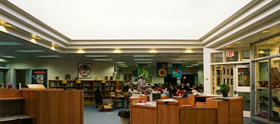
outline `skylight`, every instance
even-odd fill
[[[207,33],[216,26],[225,20],[252,0],[151,0],[94,0],[47,0],[9,0],[14,4],[48,25],[53,28],[72,39],[198,39]]]

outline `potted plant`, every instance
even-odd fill
[[[221,84],[219,85],[220,89],[220,91],[223,95],[223,97],[227,97],[230,89],[228,84],[222,83],[224,84]]]

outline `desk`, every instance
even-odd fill
[[[133,103],[135,104],[131,104],[131,110],[130,108],[131,114],[130,120],[131,124],[157,124],[157,111],[155,103],[153,104],[137,103]]]

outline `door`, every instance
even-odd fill
[[[26,86],[26,70],[16,70],[16,87],[19,88],[19,84],[20,82],[22,87]]]
[[[3,69],[0,69],[0,89],[3,88],[5,88],[5,86],[7,82],[6,83],[6,78],[7,70]]]
[[[243,113],[244,117],[250,117],[251,115],[250,105],[251,101],[250,84],[251,86],[250,75],[250,66],[248,65],[236,65],[235,72],[235,90],[236,96],[243,97]]]

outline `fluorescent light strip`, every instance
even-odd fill
[[[139,57],[139,58],[142,57],[155,57],[157,55],[134,55],[132,56],[136,58]]]
[[[107,55],[84,55],[85,57],[98,58],[105,58],[109,56]]]
[[[154,59],[134,59],[134,61],[152,61]]]
[[[200,66],[197,64],[190,64],[193,66]]]
[[[14,56],[3,56],[1,57],[8,58],[17,58]]]
[[[126,62],[115,62],[118,64],[124,64]]]
[[[153,62],[136,62],[134,63],[141,64],[148,64]]]
[[[112,61],[112,59],[93,59],[93,61]]]
[[[36,57],[45,58],[58,58],[62,56],[58,55],[39,55]]]
[[[9,46],[20,45],[24,45],[22,43],[16,42],[0,42],[0,46]]]
[[[187,66],[185,67],[189,67],[189,68],[194,66]]]
[[[17,52],[26,53],[34,53],[43,52],[47,52],[43,50],[16,50]]]

